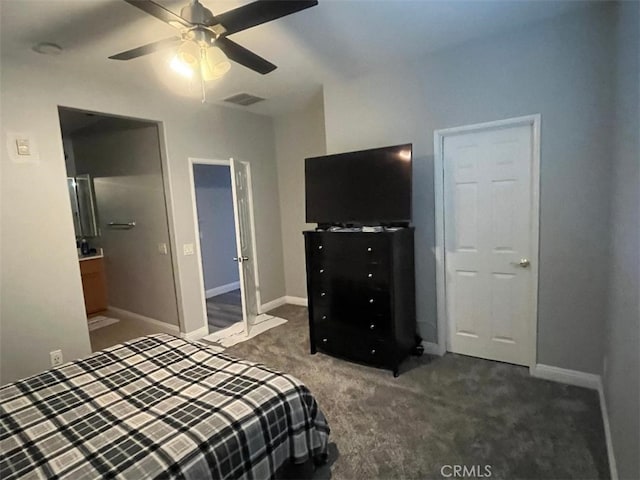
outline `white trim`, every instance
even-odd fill
[[[611,480],[618,480],[617,466],[615,458],[615,454],[613,446],[610,424],[604,388],[601,380],[599,383],[598,390],[605,434],[606,444],[610,469],[610,474]]]
[[[148,317],[126,310],[112,306],[108,306],[106,310],[116,317],[120,317],[121,320],[127,320],[138,321],[146,323],[155,326],[161,327],[171,332],[177,334],[181,332],[179,326],[170,324],[159,320]]]
[[[531,294],[530,307],[533,319],[529,336],[530,340],[530,368],[537,366],[537,335],[538,317],[537,313],[539,276],[538,272],[539,256],[540,152],[540,134],[541,114],[525,116],[465,126],[436,130],[434,132],[434,183],[435,205],[435,246],[434,255],[436,262],[437,336],[440,349],[445,351],[450,348],[448,337],[448,315],[446,307],[446,267],[444,201],[444,169],[443,146],[444,138],[448,136],[500,127],[522,125],[532,125],[532,151],[531,180],[532,184],[531,213],[532,222],[531,227],[531,272],[534,277]]]
[[[602,379],[600,375],[562,368],[541,364],[537,364],[534,366],[530,367],[530,373],[533,377],[586,388],[592,389],[598,392],[606,444],[611,480],[618,480],[617,468],[612,440],[611,430],[608,412]]]
[[[422,341],[422,345],[424,348],[424,352],[431,355],[442,356],[446,353],[446,348],[444,348],[444,345],[426,341]]]
[[[236,163],[233,158],[230,158],[230,168],[231,184],[234,226],[236,238],[236,256],[239,259],[245,254],[242,250],[240,220],[240,213],[238,207],[237,179],[236,174]],[[251,324],[250,326],[249,310],[247,306],[245,271],[240,260],[238,262],[238,269],[242,295],[241,296],[241,305],[244,330],[244,334],[247,338],[250,333]]]
[[[180,337],[186,340],[192,341],[197,340],[208,335],[209,334],[208,327],[202,327],[198,329],[190,332],[185,333],[183,332],[180,333]]]
[[[287,296],[285,296],[285,303],[295,305],[308,307],[308,299],[303,297]]]
[[[157,121],[157,125],[160,147],[160,154],[162,162],[162,173],[165,198],[165,203],[167,214],[168,231],[170,246],[169,252],[172,266],[172,271],[174,290],[176,301],[179,330],[183,330],[185,326],[182,292],[179,269],[178,248],[175,221],[176,215],[176,211],[172,187],[172,172],[168,154],[169,148],[168,140],[165,131],[165,121]]]
[[[262,314],[285,304],[286,304],[286,298],[287,297],[284,296],[277,298],[260,306],[260,310],[259,313]]]
[[[255,225],[254,210],[253,187],[253,183],[250,162],[246,162],[247,166],[247,178],[248,202],[252,246],[254,261],[254,281],[256,289],[256,309],[261,305],[261,290],[258,271],[258,259],[257,238]]]
[[[197,208],[197,203],[195,186],[194,165],[198,164],[228,166],[230,167],[230,160],[215,160],[189,157],[188,160],[189,179],[193,217],[193,223],[195,231],[196,260],[198,269],[199,293],[200,291],[202,310],[201,322],[202,328],[206,327],[208,332],[208,322],[204,278],[199,226]]]
[[[598,390],[601,380],[599,375],[573,370],[542,364],[537,364],[530,368],[530,373],[533,377],[562,383],[591,389]]]
[[[240,288],[240,281],[234,282],[219,286],[205,291],[206,298],[210,298],[216,296],[236,290]]]

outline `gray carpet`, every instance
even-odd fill
[[[309,355],[307,308],[285,305],[269,313],[287,319],[288,323],[228,349],[227,353],[263,363],[296,376],[307,385],[318,401],[331,426],[329,464],[316,472],[315,478],[354,479],[393,478],[422,479],[442,479],[441,468],[446,465],[491,466],[491,479],[609,479],[608,464],[598,394],[594,391],[531,378],[526,368],[451,354],[438,358],[425,356],[419,359],[412,358],[404,364],[399,378],[394,378],[390,372],[358,365],[320,354]]]
[[[242,321],[241,296],[241,291],[239,289],[206,299],[209,334],[228,327],[238,322]]]

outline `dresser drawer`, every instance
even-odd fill
[[[340,356],[374,365],[388,365],[392,363],[393,353],[393,345],[390,340],[376,335],[361,331],[355,328],[346,325],[342,325],[331,322],[327,322],[316,326],[315,332],[315,344],[318,349]]]
[[[345,261],[363,264],[371,263],[375,264],[380,263],[388,263],[388,241],[385,236],[372,233],[368,235],[353,235],[349,233],[331,233],[313,236],[310,240],[310,252],[312,256],[312,262],[332,263],[339,264]]]
[[[334,284],[328,283],[319,285],[311,294],[310,300],[314,311],[329,311],[348,322],[349,317],[375,316],[379,315],[386,316],[390,315],[391,305],[390,293],[388,290],[371,288],[356,285],[350,288],[340,283]]]
[[[389,313],[384,313],[368,312],[362,309],[355,309],[351,311],[343,308],[338,310],[329,306],[322,306],[313,309],[313,318],[310,320],[317,326],[329,325],[333,329],[337,324],[339,329],[343,326],[365,335],[373,335],[387,338],[391,333],[391,317]]]
[[[374,289],[389,289],[390,281],[389,269],[384,263],[373,263],[361,262],[355,263],[323,261],[310,263],[308,273],[314,285],[317,287],[339,283],[350,282],[357,284],[360,288],[364,287]]]

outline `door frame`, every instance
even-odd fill
[[[540,196],[540,134],[541,114],[536,114],[444,129],[434,130],[434,187],[435,209],[435,243],[437,327],[438,344],[437,353],[443,356],[450,348],[450,342],[449,333],[450,321],[447,310],[446,277],[445,225],[444,198],[444,154],[443,145],[446,137],[499,128],[527,125],[532,128],[531,163],[531,224],[530,229],[531,251],[531,272],[534,277],[531,286],[529,303],[533,318],[530,328],[530,367],[535,367],[537,360],[538,295],[539,273],[539,218]]]
[[[175,331],[186,338],[188,333],[186,331],[178,262],[178,254],[176,238],[175,219],[176,218],[172,183],[173,176],[169,159],[169,145],[166,132],[166,121],[128,115],[103,109],[97,110],[91,107],[79,106],[73,106],[69,104],[56,103],[55,110],[55,115],[58,120],[56,124],[60,125],[59,113],[61,109],[94,114],[99,116],[116,118],[136,121],[144,123],[155,124],[157,128],[159,154],[161,161],[161,175],[167,224],[169,255],[172,268],[172,280],[176,301],[177,325],[167,323],[151,318],[139,316],[153,323],[158,321],[163,326]],[[60,131],[60,148],[63,152],[62,135]],[[65,179],[67,174],[65,167]],[[84,295],[81,289],[80,294]]]
[[[206,328],[208,333],[208,322],[205,289],[199,226],[195,185],[194,166],[199,165],[222,166],[228,167],[231,176],[231,164],[232,158],[225,160],[190,157],[188,159],[190,187],[195,235],[195,252],[197,256],[198,274],[203,316],[203,328]],[[258,267],[258,262],[256,242],[252,186],[251,171],[250,163],[247,161],[247,181],[250,223],[250,232],[253,250],[254,250],[254,273],[256,289],[256,294],[257,310],[260,314],[260,293]],[[234,213],[234,234],[236,238],[236,242],[239,242],[238,233],[239,229],[237,212],[234,203],[233,207]],[[248,334],[249,326],[244,318],[245,334]],[[240,284],[241,294],[245,296],[243,283],[241,280]],[[242,266],[238,264],[239,270]]]

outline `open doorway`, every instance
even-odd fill
[[[243,322],[242,303],[237,255],[237,244],[235,231],[233,199],[230,165],[193,164],[193,169],[200,247],[207,313],[208,333],[213,333]]]
[[[121,342],[152,333],[179,333],[178,313],[163,169],[163,160],[158,123],[60,107],[59,113],[67,173],[67,182],[72,210],[89,334],[93,352]]]
[[[210,332],[203,341],[225,348],[286,322],[280,318],[259,314],[260,296],[256,241],[250,163],[232,160],[190,159],[191,190],[194,213],[194,226],[196,230],[196,245],[201,274],[201,287],[205,327]],[[206,192],[202,190],[216,188],[219,192]],[[236,277],[239,284],[239,292],[234,287]],[[230,272],[232,266],[236,269],[237,275]],[[238,322],[238,299],[241,316]],[[212,232],[212,227],[225,231]],[[218,282],[210,282],[213,277],[218,278]],[[211,267],[217,267],[217,271],[209,271]],[[229,221],[232,215],[233,222]]]

